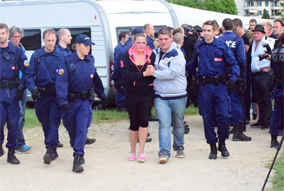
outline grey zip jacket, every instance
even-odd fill
[[[187,83],[185,73],[185,64],[186,62],[183,54],[178,46],[175,42],[172,42],[170,49],[163,55],[160,60],[160,55],[161,49],[160,47],[154,50],[155,56],[156,54],[155,61],[155,71],[154,75],[155,79],[154,82],[154,86],[155,94],[163,98],[163,97],[167,98],[184,96],[188,93],[186,91]]]

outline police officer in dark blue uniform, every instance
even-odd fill
[[[126,112],[125,104],[124,102],[125,96],[125,92],[124,92],[122,76],[120,66],[121,49],[122,50],[124,46],[126,46],[130,44],[132,45],[131,40],[132,40],[131,38],[129,42],[129,36],[126,32],[122,31],[119,35],[119,40],[118,44],[114,49],[114,72],[112,76],[112,80],[114,81],[114,86],[116,90],[116,107],[118,112]]]
[[[43,34],[43,39],[45,46],[31,55],[30,65],[27,70],[26,80],[27,84],[27,88],[32,92],[32,98],[37,100],[35,107],[36,114],[38,119],[42,126],[44,133],[45,138],[44,142],[47,150],[43,158],[45,164],[49,164],[58,157],[57,149],[58,137],[58,130],[60,123],[61,115],[61,111],[57,104],[55,89],[55,83],[58,69],[60,64],[63,60],[64,56],[62,55],[61,51],[55,48],[56,38],[56,32],[52,29],[46,29]]]
[[[284,115],[283,111],[284,107],[284,33],[282,33],[279,37],[277,41],[277,45],[273,51],[271,58],[271,68],[273,69],[275,78],[274,97],[275,102],[274,105],[274,109],[272,112],[270,119],[270,124],[271,144],[271,148],[275,148],[275,147],[279,146],[279,142],[277,141],[277,137],[279,133],[281,126],[283,127],[284,119]]]
[[[225,145],[225,141],[229,136],[229,130],[230,104],[228,95],[228,91],[230,92],[235,89],[236,81],[239,75],[239,68],[233,55],[228,46],[224,43],[214,38],[214,32],[217,28],[213,21],[206,21],[203,25],[203,31],[204,39],[196,44],[192,61],[186,64],[188,72],[193,73],[198,67],[197,75],[199,83],[198,86],[198,103],[200,115],[203,117],[205,132],[205,136],[208,144],[210,144],[211,151],[209,155],[209,159],[217,159],[217,149],[216,144],[219,138],[218,149],[223,157],[229,157],[229,153]],[[232,72],[229,80],[226,74],[226,66],[231,68]],[[216,119],[218,128],[217,135],[214,130],[214,123]]]
[[[15,151],[17,148],[17,132],[20,115],[19,100],[21,100],[23,96],[25,88],[25,80],[19,80],[19,69],[22,73],[22,79],[25,79],[26,69],[25,62],[27,58],[24,53],[23,50],[9,42],[8,43],[9,31],[8,27],[5,23],[0,23],[0,87],[0,135],[1,139],[0,146],[0,157],[3,156],[4,152],[2,145],[4,139],[3,130],[5,123],[7,123],[8,133],[8,141],[6,145],[8,149],[8,156],[7,161],[12,164],[20,164],[20,162],[15,156]]]
[[[244,112],[243,112],[245,109],[243,104],[241,104],[242,98],[246,90],[246,81],[244,80],[246,77],[246,63],[245,46],[243,40],[232,32],[233,30],[234,25],[233,20],[229,19],[231,18],[229,18],[224,19],[222,23],[224,34],[217,39],[226,43],[232,52],[235,58],[236,59],[240,69],[240,77],[237,81],[237,86],[238,88],[230,93],[229,92],[231,107],[231,115],[232,115],[230,123],[234,126],[233,131],[233,141],[251,141],[251,137],[247,137],[243,132],[245,128],[245,119]]]
[[[88,36],[80,34],[75,38],[75,45],[76,51],[70,55],[65,57],[64,62],[61,64],[56,81],[56,93],[58,102],[63,112],[63,122],[70,136],[70,143],[74,150],[73,157],[74,155],[73,170],[75,172],[80,172],[84,171],[83,167],[80,165],[85,163],[84,157],[84,149],[88,128],[92,120],[92,102],[94,99],[94,89],[98,97],[103,101],[107,100],[104,92],[104,88],[94,66],[94,59],[92,55],[89,55],[90,48],[93,43]]]

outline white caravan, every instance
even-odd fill
[[[82,33],[90,36],[95,45],[91,46],[91,53],[95,58],[95,66],[102,80],[108,100],[114,100],[115,91],[112,86],[111,77],[113,66],[113,49],[117,44],[118,36],[121,31],[129,31],[131,27],[137,26],[141,27],[147,23],[153,24],[156,30],[166,26],[178,26],[177,18],[174,11],[167,2],[158,0],[156,1],[104,1],[82,0],[58,0],[54,1],[18,1],[4,2],[0,3],[0,22],[5,23],[10,27],[15,26],[22,28],[25,32],[24,38],[21,41],[25,48],[28,59],[34,51],[44,46],[42,39],[43,30],[50,28],[57,30],[61,28],[68,28],[71,32],[73,38],[72,43],[77,35]]]

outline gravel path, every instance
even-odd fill
[[[34,150],[28,154],[16,154],[21,163],[20,165],[14,166],[6,162],[7,152],[5,148],[5,155],[0,158],[0,191],[29,191],[33,190],[40,191],[60,191],[64,190],[69,191],[101,190],[138,191],[158,191],[162,190],[169,191],[181,190],[200,191],[260,191],[269,169],[266,166],[270,164],[277,150],[270,148],[270,136],[267,131],[263,131],[259,129],[247,127],[247,135],[252,137],[252,142],[232,142],[231,139],[227,141],[227,147],[230,153],[230,157],[225,159],[221,157],[219,152],[217,160],[208,160],[209,147],[205,142],[202,119],[198,115],[186,117],[186,120],[190,127],[190,133],[185,136],[185,150],[186,158],[182,159],[176,159],[174,151],[168,163],[162,165],[158,163],[158,122],[150,122],[149,131],[153,140],[151,143],[147,143],[145,150],[147,154],[145,163],[139,163],[136,161],[127,161],[127,155],[130,148],[128,138],[128,121],[96,125],[90,127],[88,136],[97,138],[97,143],[85,147],[86,154],[84,167],[85,171],[81,174],[72,173],[72,161],[73,163],[72,150],[68,144],[69,139],[66,130],[60,126],[60,140],[65,146],[58,149],[59,157],[49,165],[43,164],[42,158],[45,152],[43,141],[43,133],[40,127],[28,129],[24,131],[28,145],[35,146]],[[269,181],[267,188],[272,187]]]

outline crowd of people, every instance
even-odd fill
[[[284,56],[284,23],[280,20],[275,20],[272,24],[268,22],[258,25],[255,19],[250,20],[249,29],[245,30],[240,19],[224,18],[221,28],[215,20],[210,20],[203,23],[202,27],[183,24],[180,28],[165,27],[160,29],[155,39],[155,27],[151,24],[145,24],[143,28],[135,27],[128,32],[123,30],[118,36],[118,44],[114,50],[114,72],[111,76],[116,90],[116,104],[118,112],[128,112],[130,122],[129,129],[130,151],[128,155],[128,160],[133,161],[137,157],[139,162],[146,162],[145,143],[151,141],[148,130],[149,120],[157,120],[159,124],[159,164],[167,163],[171,156],[171,132],[173,136],[173,148],[178,158],[184,158],[184,135],[190,131],[184,120],[184,113],[187,106],[191,103],[195,103],[203,119],[206,142],[210,145],[209,159],[217,159],[218,150],[223,158],[230,156],[225,142],[233,132],[233,141],[252,141],[251,137],[245,135],[246,127],[250,122],[252,109],[252,120],[251,127],[259,127],[270,132],[272,149],[280,145],[276,137],[283,134],[283,104],[284,94],[283,90]],[[93,43],[88,36],[81,34],[76,37],[72,52],[67,46],[71,41],[72,37],[68,29],[60,29],[57,33],[52,29],[46,29],[43,33],[43,40],[45,46],[34,52],[29,62],[20,41],[24,34],[20,28],[14,26],[9,29],[6,24],[0,22],[0,65],[1,69],[0,82],[1,93],[0,100],[0,119],[1,123],[0,136],[0,156],[4,155],[4,126],[7,122],[8,132],[7,139],[8,156],[7,161],[12,164],[20,164],[14,152],[29,153],[34,147],[26,145],[23,132],[27,88],[32,93],[32,97],[36,102],[35,109],[36,115],[43,128],[46,152],[43,158],[45,164],[51,164],[58,156],[57,148],[63,146],[59,140],[58,129],[61,118],[69,136],[74,158],[72,171],[77,172],[84,172],[84,144],[91,144],[96,141],[87,137],[88,128],[91,124],[92,118],[92,104],[96,93],[103,103],[107,101],[102,82],[94,67],[95,59],[89,52]],[[151,114],[152,107],[156,110],[157,118]],[[136,154],[137,143],[139,143],[138,153]],[[274,109],[271,107],[274,99]],[[59,41],[56,46],[57,37]]]

